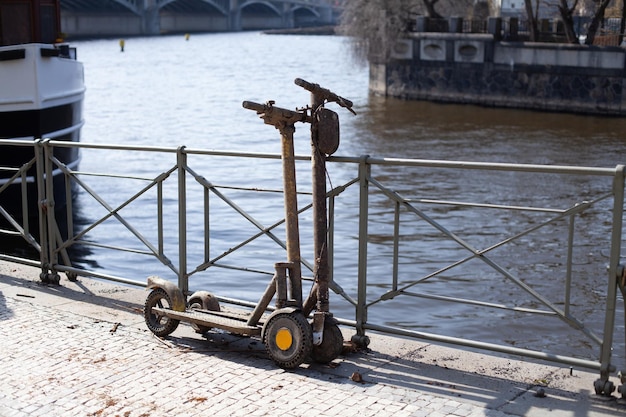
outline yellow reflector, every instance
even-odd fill
[[[284,351],[288,350],[292,346],[293,340],[292,335],[288,328],[280,328],[276,334],[275,341],[278,348]]]

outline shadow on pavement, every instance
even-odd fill
[[[578,376],[579,372],[569,374],[569,370],[562,368],[555,372],[554,367],[538,364],[530,371],[521,369],[527,363],[494,356],[492,362],[482,362],[492,376],[462,369],[461,356],[473,354],[467,352],[424,343],[417,349],[398,355],[369,350],[346,353],[329,364],[306,363],[296,370],[290,371],[306,377],[339,384],[356,384],[366,388],[378,385],[393,387],[415,392],[417,402],[421,394],[441,397],[461,403],[469,403],[485,408],[488,417],[491,409],[494,413],[503,412],[515,415],[536,416],[552,415],[577,417],[600,416],[623,416],[626,411],[626,407],[614,397],[607,399],[597,397],[590,391],[566,389],[565,386],[586,386],[586,381],[581,381]],[[237,336],[217,331],[211,331],[203,335],[177,337],[176,332],[162,341],[172,347],[186,351],[219,357],[222,359],[270,370],[277,367],[268,357],[263,344],[258,339]],[[448,352],[455,352],[456,358]],[[454,367],[455,360],[460,366]]]
[[[5,320],[10,319],[13,315],[13,313],[11,309],[7,306],[5,298],[1,290],[0,293],[0,320]]]
[[[22,297],[31,299],[35,303],[57,306],[62,304],[73,305],[76,310],[84,309],[89,310],[89,306],[96,308],[106,307],[112,309],[120,309],[127,312],[142,314],[143,306],[134,294],[140,290],[127,287],[111,285],[92,280],[86,285],[79,280],[73,282],[62,280],[62,285],[46,284],[37,279],[31,280],[8,276],[0,273],[0,285],[7,284],[7,289],[14,292],[18,299]],[[73,302],[86,303],[81,305]]]

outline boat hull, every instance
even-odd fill
[[[78,142],[83,121],[84,78],[82,64],[75,59],[75,52],[65,45],[57,46],[45,44],[27,44],[0,47],[0,139],[18,139],[32,141],[43,139],[59,141]],[[0,146],[0,205],[14,217],[36,216],[38,212],[36,169],[34,165],[21,178],[9,179],[22,167],[35,157],[35,146],[12,146],[9,140]],[[57,166],[53,166],[54,194],[45,198],[54,200],[54,206],[58,208],[65,206],[67,192],[63,173]],[[76,169],[80,159],[79,149],[75,147],[56,147],[52,153],[58,161],[72,169]]]

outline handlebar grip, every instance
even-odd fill
[[[315,85],[300,78],[296,78],[294,81],[295,84],[304,88],[309,91],[313,92],[314,88],[315,90]],[[317,86],[318,88],[320,87],[318,86]]]
[[[353,106],[353,102],[350,100],[339,96],[335,96],[337,97],[337,103],[338,103],[343,107],[348,108],[351,112],[352,110],[351,109]]]
[[[243,101],[242,106],[247,109],[253,110],[259,112],[264,112],[266,109],[266,105],[253,102],[249,101]]]
[[[300,78],[296,78],[294,81],[295,84],[302,87],[307,90],[316,95],[320,95],[326,100],[338,103],[340,106],[345,107],[349,109],[353,106],[353,102],[349,100],[339,96],[327,89],[320,86],[320,85],[311,83],[304,80]]]

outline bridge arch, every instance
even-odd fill
[[[139,2],[136,0],[113,0],[117,3],[123,6],[124,6],[134,13],[140,16],[143,10],[143,2]]]
[[[130,12],[138,16],[142,15],[143,9],[143,3],[140,3],[136,0],[113,0],[109,2],[92,2],[85,0],[61,0],[61,12],[67,11],[72,12],[110,13],[126,13]]]
[[[296,27],[311,26],[318,22],[322,14],[316,10],[312,8],[299,5],[296,5],[291,11],[293,18],[294,26]]]
[[[197,10],[207,10],[212,9],[227,17],[229,13],[229,0],[157,0],[157,7],[160,9],[164,9],[169,8],[174,10],[179,9],[185,9],[190,11]],[[177,5],[180,7],[171,7]]]
[[[236,12],[237,17],[236,30],[259,30],[276,28],[285,26],[285,20],[289,18],[289,14],[279,8],[278,4],[286,4],[276,2],[260,0],[244,0],[238,6]]]
[[[218,32],[231,31],[230,22],[229,0],[158,0],[157,20],[159,25],[158,29],[160,33],[193,32]]]
[[[267,10],[271,10],[276,16],[280,16],[283,12],[277,8],[274,4],[269,1],[255,0],[248,0],[250,1],[245,1],[239,6],[239,10],[242,12],[245,10],[253,10],[260,13],[267,14]]]
[[[156,35],[164,33],[185,32],[215,32],[249,30],[261,30],[330,24],[334,23],[333,9],[327,0],[106,0],[61,0],[61,23],[64,30],[69,36],[113,36]]]

